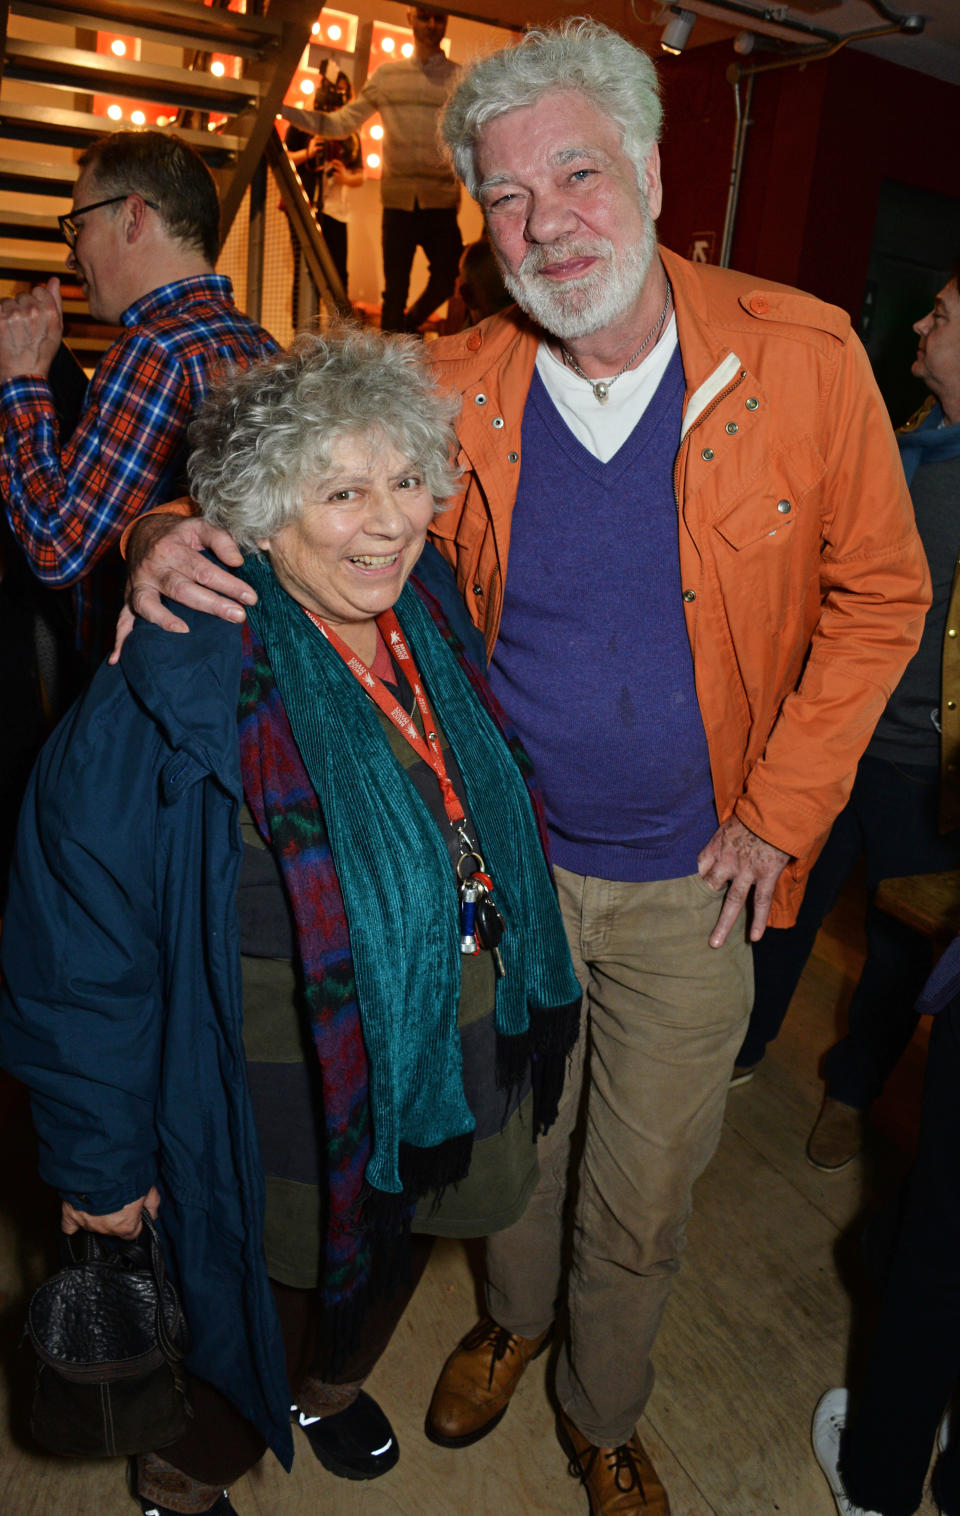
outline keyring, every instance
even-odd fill
[[[464,852],[458,860],[456,866],[456,874],[459,883],[464,884],[466,876],[461,873],[461,866],[467,859],[476,859],[479,865],[479,870],[471,870],[470,874],[478,872],[485,873],[485,865],[482,856],[476,851],[470,850]]]

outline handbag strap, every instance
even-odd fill
[[[183,1353],[174,1343],[169,1334],[165,1320],[164,1305],[166,1285],[166,1269],[158,1230],[152,1217],[144,1208],[141,1218],[149,1240],[149,1254],[151,1267],[157,1287],[157,1337],[162,1350],[169,1361],[179,1361],[184,1357]],[[179,1314],[179,1298],[174,1294]]]
[[[167,1282],[165,1263],[157,1225],[145,1207],[140,1213],[146,1246],[141,1238],[136,1239],[147,1261],[156,1286],[156,1329],[158,1343],[168,1361],[172,1363],[181,1361],[184,1355],[171,1338],[165,1317],[164,1304],[168,1287],[172,1296],[178,1317],[180,1313],[179,1298]],[[92,1262],[109,1261],[112,1255],[104,1239],[104,1235],[84,1229],[75,1234],[60,1233],[68,1267]],[[82,1256],[77,1256],[78,1243]]]

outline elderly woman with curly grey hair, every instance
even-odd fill
[[[137,1492],[144,1512],[232,1512],[227,1487],[271,1447],[288,1468],[292,1459],[291,1408],[324,1465],[347,1478],[373,1478],[396,1462],[396,1441],[383,1411],[359,1388],[406,1304],[410,1234],[481,1235],[514,1222],[537,1180],[535,1136],[553,1120],[580,1002],[544,853],[528,768],[470,656],[472,632],[447,569],[424,544],[433,515],[454,490],[452,402],[438,394],[414,343],[348,328],[328,338],[302,336],[291,350],[227,379],[210,394],[192,430],[191,490],[204,516],[234,534],[258,599],[243,628],[189,612],[189,638],[138,623],[118,667],[104,667],[43,752],[24,808],[14,886],[5,925],[0,1055],[31,1088],[45,1180],[61,1193],[63,1227],[134,1237],[144,1207],[156,1215],[191,1327],[192,1420],[180,1440],[139,1459]]]

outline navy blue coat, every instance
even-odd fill
[[[260,1430],[286,1468],[293,1457],[283,1347],[263,1256],[264,1178],[247,1086],[242,1027],[239,930],[235,902],[241,850],[238,815],[242,794],[237,726],[241,641],[237,626],[179,607],[191,635],[170,635],[139,621],[116,668],[104,666],[43,749],[24,800],[2,945],[4,988],[0,1002],[0,1061],[30,1088],[43,1177],[64,1199],[93,1214],[113,1213],[157,1184],[163,1196],[160,1226],[193,1336],[189,1367],[216,1386]],[[445,564],[428,544],[417,575],[437,597],[474,659],[484,651]]]
[[[185,611],[191,636],[172,636],[138,623],[118,668],[103,667],[42,752],[24,802],[3,941],[4,996],[0,1008],[0,1061],[30,1087],[43,1178],[73,1204],[92,1213],[113,1212],[158,1184],[163,1195],[160,1226],[194,1339],[188,1366],[215,1385],[260,1429],[287,1468],[293,1453],[283,1347],[262,1254],[264,1180],[247,1088],[243,1047],[238,923],[234,904],[241,851],[238,814],[242,794],[236,719],[241,647],[238,627]]]

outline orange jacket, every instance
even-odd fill
[[[719,819],[735,813],[751,830],[796,858],[779,879],[770,924],[790,925],[800,902],[805,877],[851,787],[856,766],[889,695],[918,644],[930,595],[929,576],[891,427],[864,352],[844,312],[797,291],[710,266],[693,265],[662,249],[675,294],[679,339],[687,383],[681,441],[674,472],[683,599]],[[431,529],[492,652],[498,633],[520,463],[522,418],[539,340],[535,329],[513,309],[428,349],[440,380],[463,397],[458,431],[465,489]],[[579,504],[557,500],[557,512]]]

